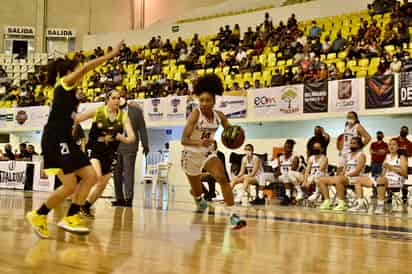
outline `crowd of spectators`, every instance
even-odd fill
[[[265,14],[263,23],[253,28],[249,26],[242,36],[240,26],[236,23],[232,29],[229,25],[221,27],[215,37],[203,43],[196,33],[190,41],[180,38],[174,43],[159,36],[152,38],[145,47],[135,48],[124,45],[118,58],[113,60],[103,69],[95,71],[88,81],[87,89],[98,89],[102,91],[90,97],[80,92],[83,101],[98,101],[103,100],[104,91],[121,86],[127,90],[130,98],[148,98],[190,94],[190,81],[198,70],[222,69],[229,67],[226,77],[232,77],[232,85],[226,85],[226,91],[237,90],[301,83],[308,81],[319,81],[354,78],[357,74],[347,66],[342,71],[337,62],[347,63],[361,59],[379,58],[376,74],[380,75],[397,72],[412,70],[412,60],[408,51],[403,48],[405,44],[409,46],[410,38],[409,29],[412,13],[411,3],[406,0],[401,3],[394,0],[376,0],[368,6],[370,15],[374,16],[385,13],[390,13],[390,21],[385,24],[378,24],[377,19],[361,20],[357,33],[343,34],[339,31],[333,39],[323,34],[325,27],[314,21],[306,32],[300,28],[295,14],[291,15],[286,22],[280,21],[275,24],[269,13]],[[19,86],[9,85],[4,69],[0,67],[0,84],[7,87],[0,92],[1,100],[15,101],[18,106],[41,105],[49,102],[47,93],[42,88],[36,91],[36,87],[44,83],[47,75],[41,70],[35,74],[29,74],[28,80],[22,80]],[[265,71],[267,65],[259,59],[264,50],[276,48],[277,61],[284,60],[286,64],[282,67],[276,66],[271,70],[271,79],[266,81],[256,80],[241,81],[235,76],[248,72],[252,73]],[[140,74],[136,76],[136,84],[132,87],[126,87],[123,81],[127,74],[126,67],[132,63]],[[91,54],[87,55],[82,51],[76,53],[75,58],[86,61],[103,55],[105,50],[98,46]],[[177,67],[184,67],[181,76],[177,79],[167,74],[164,69],[172,60]],[[325,62],[321,57],[330,54],[338,54],[344,51],[346,56],[333,62]],[[216,43],[218,50],[206,52],[207,44],[211,41]],[[395,48],[394,53],[390,54],[384,48],[389,45]],[[145,54],[149,48],[151,55]],[[112,51],[110,46],[106,51]]]
[[[12,146],[10,144],[6,144],[4,147],[4,151],[0,150],[0,161],[18,160],[19,161],[32,161],[33,156],[38,154],[35,150],[35,149],[34,145],[30,144],[22,143],[19,146],[19,150],[13,150]]]

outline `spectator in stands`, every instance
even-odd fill
[[[254,33],[252,29],[252,27],[248,27],[247,33],[246,31],[244,34],[243,40],[242,44],[247,48],[251,48],[252,44],[253,46],[254,38]]]
[[[412,59],[410,57],[409,52],[406,52],[403,59],[402,58],[402,63],[403,71],[408,72],[412,71]]]
[[[231,43],[233,46],[237,46],[239,44],[241,32],[240,33],[240,28],[239,24],[235,24],[235,25],[232,32],[231,37]]]
[[[175,43],[175,47],[174,49],[176,53],[180,53],[182,49],[187,49],[187,46],[185,42],[181,37],[178,37],[178,40],[176,44]]]
[[[317,55],[319,55],[323,53],[323,48],[322,44],[320,40],[320,37],[318,37],[313,40],[312,41],[312,48],[311,46],[312,52],[313,52]]]
[[[312,150],[313,146],[315,143],[319,143],[321,146],[321,153],[325,155],[327,155],[327,148],[329,144],[330,140],[330,135],[320,126],[316,126],[314,130],[314,136],[310,138],[308,142],[306,148],[307,150],[306,155],[308,160],[311,155],[315,155],[314,154]]]
[[[312,26],[309,31],[309,37],[313,39],[320,37],[321,33],[322,33],[322,29],[318,26],[317,25],[315,20],[312,21]]]
[[[233,85],[232,90],[235,91],[240,91],[241,89],[241,87],[240,87],[238,82],[234,82]]]
[[[392,62],[390,64],[390,72],[394,73],[398,73],[402,71],[402,64],[401,60],[399,60],[397,56],[393,56]]]
[[[324,54],[328,54],[330,51],[332,47],[332,43],[330,41],[330,37],[328,36],[326,36],[324,42],[323,41],[321,52]]]
[[[304,81],[305,76],[303,71],[301,67],[299,67],[301,66],[297,67],[297,71],[292,80],[292,84],[296,84],[303,83]]]
[[[384,75],[390,73],[390,64],[387,60],[386,57],[382,57],[380,60],[380,62],[377,69],[377,75]]]
[[[15,155],[12,150],[12,146],[10,144],[6,144],[4,147],[4,153],[5,151],[4,155],[3,155],[6,160],[14,160],[16,159]]]
[[[403,17],[409,21],[412,16],[412,3],[411,3],[407,0],[403,0],[403,3],[401,7],[400,6],[400,10],[402,17]]]
[[[317,71],[316,80],[319,81],[323,81],[328,79],[328,69],[325,63],[321,63],[319,69]]]
[[[391,45],[399,45],[400,43],[400,39],[399,35],[394,29],[394,27],[392,23],[388,23],[385,28],[384,36],[382,42],[382,46]]]
[[[292,15],[288,18],[287,25],[288,29],[295,29],[293,28],[297,27],[297,21],[294,13],[292,13]]]
[[[338,32],[336,39],[333,41],[331,49],[331,52],[337,53],[344,50],[345,48],[346,42],[344,38],[342,36],[341,32]]]
[[[346,68],[342,76],[342,79],[350,79],[355,77],[351,69],[350,68]]]
[[[256,79],[254,82],[254,89],[258,89],[262,88],[262,84],[261,84],[259,79]]]
[[[276,67],[274,74],[272,75],[271,82],[271,87],[280,86],[282,86],[286,84],[286,81],[283,75],[281,74],[279,69],[277,68]]]
[[[373,142],[370,147],[371,161],[371,173],[374,178],[378,177],[381,174],[382,170],[382,165],[385,159],[388,152],[388,145],[387,143],[383,141],[384,137],[384,135],[382,131],[378,131],[377,134],[377,141]]]
[[[331,63],[330,65],[329,63],[328,72],[328,79],[331,80],[337,80],[341,78],[341,76],[339,70],[337,68],[335,63]]]
[[[250,82],[249,81],[245,81],[244,84],[243,89],[247,91],[248,90],[251,88]]]

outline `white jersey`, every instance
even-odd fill
[[[345,127],[344,134],[344,138],[343,145],[342,154],[345,154],[350,153],[350,149],[351,141],[353,137],[357,137],[359,136],[358,131],[358,125],[360,124],[356,124],[351,128],[348,126]]]
[[[253,167],[254,169],[255,164],[259,159],[259,157],[255,155],[253,155],[251,160],[249,161],[247,156],[244,156],[242,160],[242,162],[245,166],[246,172],[244,172],[248,175],[250,175],[253,171]],[[262,165],[260,164],[254,177],[258,177],[262,172]]]
[[[314,176],[318,177],[325,176],[325,173],[319,169],[321,168],[321,163],[325,156],[323,155],[320,156],[317,160],[315,155],[310,156],[310,157],[308,162],[311,164],[311,168],[309,176]]]
[[[292,164],[295,157],[296,156],[292,154],[287,160],[284,155],[282,155],[279,157],[279,161],[278,165],[280,168],[281,175],[289,175],[292,170]]]
[[[391,171],[387,171],[385,175],[388,180],[388,184],[390,188],[399,188],[403,187],[404,181],[405,183],[405,178],[399,174],[395,172]],[[392,157],[389,153],[386,157],[385,162],[392,166],[397,167],[395,168],[400,168],[400,156],[395,156],[393,159]]]
[[[199,117],[194,129],[193,130],[190,139],[195,141],[208,140],[214,140],[215,134],[221,124],[220,118],[218,114],[214,109],[213,114],[213,119],[210,121],[203,115],[200,109],[198,109],[199,113]],[[212,149],[201,146],[186,146],[183,148],[187,151],[196,152],[210,152]]]
[[[365,168],[364,166],[358,176],[353,177],[349,177],[348,174],[352,173],[357,167],[359,161],[359,157],[364,154],[362,153],[364,152],[359,152],[355,154],[349,154],[347,159],[345,171],[345,177],[346,175],[349,179],[350,184],[354,184],[357,178],[363,176],[364,174]]]

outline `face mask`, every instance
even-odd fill
[[[319,149],[313,149],[312,151],[314,155],[319,155],[321,152],[321,150]]]
[[[252,152],[250,151],[246,151],[246,155],[249,157],[253,156],[252,155]]]
[[[406,138],[408,136],[408,132],[406,131],[401,131],[400,134],[401,137]]]
[[[382,141],[383,140],[383,136],[377,136],[377,140]]]
[[[121,97],[119,103],[120,108],[124,108],[127,104],[127,102],[125,98],[123,97]]]
[[[355,120],[351,119],[347,119],[347,123],[350,125],[353,125],[355,122]]]
[[[353,152],[355,152],[359,149],[358,148],[354,147],[350,147],[350,151]]]

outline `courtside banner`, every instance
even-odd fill
[[[242,118],[246,117],[247,107],[247,97],[245,96],[218,96],[216,99],[216,109],[224,113],[227,118]]]
[[[412,105],[412,72],[404,72],[399,74],[399,107],[411,107]]]
[[[266,117],[275,115],[279,115],[297,113],[301,113],[301,101],[303,90],[303,85],[294,85],[292,86],[276,87],[253,90],[248,92],[248,97],[252,100],[253,110],[253,115],[256,117]]]
[[[165,105],[165,118],[168,120],[185,120],[186,116],[186,97],[184,96],[172,96],[164,98],[166,102]]]
[[[308,82],[304,84],[303,113],[319,113],[328,112],[328,80],[318,82]]]
[[[360,103],[359,105],[360,83],[364,79],[344,79],[346,80],[332,81],[330,84],[332,104],[332,112],[340,112],[359,111]]]
[[[0,188],[15,189],[24,189],[24,184],[26,177],[26,172],[27,162],[17,161],[0,161]]]
[[[394,107],[394,74],[378,76],[369,77],[365,79],[365,108],[370,109],[383,108]]]
[[[14,122],[12,126],[16,128],[40,128],[44,126],[47,122],[50,110],[49,106],[35,106],[33,107],[15,108],[14,118]]]

